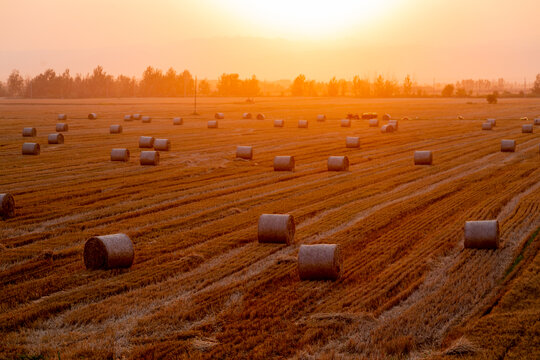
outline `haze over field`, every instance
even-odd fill
[[[537,24],[538,0],[520,0],[512,2],[422,0],[332,1],[280,1],[156,0],[150,4],[145,1],[82,1],[54,0],[45,2],[32,0],[14,2],[2,0],[0,4],[0,12],[4,15],[0,27],[0,79],[6,79],[12,69],[19,69],[22,75],[33,76],[50,67],[60,72],[67,68],[73,73],[88,73],[99,63],[110,73],[139,76],[147,65],[164,68],[188,69],[201,78],[216,79],[221,73],[239,73],[242,78],[255,74],[262,80],[291,79],[302,72],[310,79],[326,80],[333,76],[349,78],[357,74],[370,77],[379,73],[400,79],[410,73],[418,82],[453,81],[464,78],[504,78],[511,81],[532,80],[538,71],[538,58],[540,54],[540,28]]]

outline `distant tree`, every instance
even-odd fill
[[[7,95],[5,86],[0,80],[0,97],[2,97],[6,95],[6,93]]]
[[[384,91],[383,96],[386,97],[390,97],[399,95],[399,89],[398,84],[396,80],[385,80],[384,85]]]
[[[498,101],[498,93],[495,92],[492,94],[487,95],[486,99],[489,104],[496,104]]]
[[[465,88],[461,88],[461,87],[457,89],[456,94],[457,97],[466,97],[468,96],[466,91]]]
[[[536,95],[540,95],[540,73],[536,75],[536,79],[534,83],[533,88],[531,90],[532,93]]]
[[[333,77],[328,83],[327,87],[328,95],[329,96],[334,97],[332,96],[337,96],[339,92],[339,84],[335,77]]]
[[[210,86],[209,82],[205,79],[204,79],[200,81],[198,87],[198,92],[202,95],[210,95],[211,89],[210,91]]]
[[[344,96],[346,96],[348,92],[348,88],[349,86],[348,82],[344,79],[341,79],[338,81],[339,85],[339,95]]]
[[[305,75],[301,74],[300,73],[294,80],[291,86],[291,92],[293,96],[304,96],[304,94],[306,79]]]
[[[319,93],[323,94],[324,90],[323,91],[325,83],[318,83],[314,80],[308,80],[310,81],[305,81],[304,86],[304,96],[309,96],[314,97],[319,96]]]
[[[384,78],[381,76],[383,75],[379,75],[376,80],[374,84],[375,96],[380,97],[384,97],[385,95],[385,85]]]
[[[368,80],[364,80],[360,79],[360,77],[356,75],[353,79],[353,90],[354,96],[359,97],[366,97],[370,96],[370,84]]]
[[[412,88],[413,84],[412,82],[409,74],[408,73],[403,82],[403,95],[408,97],[409,96],[412,94]]]
[[[252,97],[259,95],[260,92],[259,81],[254,74],[251,79],[247,79],[243,81],[242,82],[242,91],[241,95],[245,96]]]
[[[23,94],[24,84],[24,80],[22,76],[20,74],[18,70],[13,70],[8,78],[7,82],[8,94],[11,96],[22,96]]]
[[[442,94],[443,97],[452,97],[454,92],[454,85],[450,84],[447,84],[443,89],[441,94]]]

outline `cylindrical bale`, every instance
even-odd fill
[[[69,128],[67,123],[57,123],[56,126],[56,131],[59,132],[67,132]]]
[[[415,151],[414,156],[414,161],[415,165],[431,165],[433,160],[432,153],[432,151]]]
[[[458,120],[462,120],[465,118],[463,116],[459,115],[457,117]]]
[[[393,126],[396,131],[398,130],[398,121],[396,120],[389,120],[388,124]]]
[[[133,114],[132,116],[133,120],[140,120],[141,118],[141,114]]]
[[[522,127],[522,133],[533,133],[533,125],[531,124],[523,124]]]
[[[85,243],[83,256],[85,265],[88,270],[123,268],[129,268],[133,264],[134,256],[134,250],[132,240],[125,234],[112,234],[110,235],[96,236],[89,239]]]
[[[131,115],[125,115],[124,117],[124,121],[131,121],[133,120],[133,116]]]
[[[158,151],[141,151],[140,156],[140,165],[158,165],[160,156]]]
[[[502,140],[501,141],[501,152],[514,152],[515,150],[516,144],[515,140],[504,139]]]
[[[492,124],[488,122],[484,122],[486,123],[482,123],[482,130],[491,130],[492,128]]]
[[[245,119],[252,119],[252,114],[248,112],[244,113],[243,112],[242,118]]]
[[[173,117],[173,125],[182,125],[183,123],[183,118],[179,117],[175,117],[174,119]]]
[[[349,148],[356,148],[360,147],[360,138],[358,137],[346,137],[346,147]]]
[[[295,167],[295,161],[294,156],[276,156],[274,159],[274,171],[294,171]]]
[[[122,133],[123,129],[123,127],[122,126],[118,124],[115,124],[110,126],[110,134],[117,134]]]
[[[10,218],[14,216],[15,214],[15,203],[14,199],[12,195],[8,193],[3,193],[5,194],[0,194],[0,217],[4,219]]]
[[[379,122],[378,119],[370,119],[369,122],[369,127],[377,127],[379,126]]]
[[[301,280],[337,280],[341,274],[342,260],[339,244],[316,244],[314,245],[301,245],[298,254],[298,271]]]
[[[319,114],[318,116],[317,114],[316,120],[322,122],[320,121],[325,121],[326,119],[326,115],[324,114]]]
[[[236,153],[236,158],[248,159],[252,159],[253,155],[253,151],[252,146],[237,146]]]
[[[111,151],[111,161],[121,161],[125,162],[129,161],[130,155],[130,153],[128,149],[124,148],[113,148]]]
[[[362,119],[376,119],[378,118],[378,114],[373,112],[367,112],[362,114]]]
[[[150,136],[141,136],[139,139],[139,148],[152,148],[154,144],[154,138]]]
[[[488,118],[487,120],[486,118],[486,122],[488,122],[492,124],[492,127],[495,127],[496,125],[496,119],[492,118]]]
[[[402,117],[403,122],[404,121],[408,121],[410,119],[407,117]]]
[[[348,171],[349,169],[349,160],[347,156],[330,156],[327,161],[327,165],[328,171]]]
[[[58,114],[57,119],[59,120],[63,120],[63,121],[67,120],[67,115],[65,114]]]
[[[99,116],[95,113],[89,113],[88,115],[88,119],[93,120],[97,119],[98,117]]]
[[[153,119],[149,116],[142,116],[141,121],[144,123],[150,123],[152,120]]]
[[[465,248],[488,249],[495,249],[499,247],[499,225],[497,220],[485,220],[483,221],[467,221],[465,224],[465,237],[464,246]]]
[[[214,118],[218,120],[220,119],[224,119],[225,117],[224,113],[218,112],[219,113],[215,113]]]
[[[210,128],[218,128],[218,121],[216,120],[210,120],[209,122],[208,120],[207,127]]]
[[[388,121],[392,118],[391,117],[388,113],[386,113],[382,116],[382,120],[384,121]]]
[[[389,124],[386,124],[381,127],[381,133],[391,133],[395,130],[394,129],[393,125]]]
[[[56,134],[49,134],[48,137],[48,143],[51,144],[63,144],[64,142],[64,138],[63,134],[59,133],[54,133]]]
[[[265,115],[261,113],[258,113],[257,116],[257,120],[263,120],[265,119]]]
[[[153,147],[154,145],[154,150],[163,151],[169,151],[170,149],[170,141],[167,139],[155,139],[154,142]]]
[[[535,118],[534,121],[534,125],[540,125],[540,118]]]
[[[351,120],[349,119],[341,119],[341,127],[351,127]]]
[[[308,128],[308,121],[306,120],[299,120],[298,123],[298,128]]]
[[[520,120],[524,121],[528,121],[528,117],[521,117]]]
[[[23,127],[22,136],[25,137],[34,137],[37,135],[37,131],[35,127],[25,127],[24,129]]]
[[[283,127],[284,125],[284,120],[282,119],[277,119],[275,120],[274,121],[274,127]]]
[[[24,143],[22,147],[22,154],[25,155],[39,155],[40,153],[40,145],[37,143]]]
[[[258,226],[258,241],[261,243],[283,243],[288,245],[293,242],[295,231],[295,225],[293,216],[289,214],[263,214],[259,217]]]

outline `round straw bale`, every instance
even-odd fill
[[[209,122],[208,120],[207,127],[210,128],[218,128],[218,121],[216,120],[210,120]]]
[[[540,125],[540,118],[535,118],[534,121],[534,125]]]
[[[130,153],[128,149],[124,148],[113,148],[111,151],[111,161],[122,161],[126,162],[129,161],[130,155]]]
[[[362,114],[362,119],[376,119],[378,118],[378,114],[373,112],[367,112]]]
[[[263,120],[265,119],[265,115],[261,113],[258,113],[257,116],[257,120]]]
[[[432,151],[415,151],[414,156],[414,161],[415,165],[431,165],[433,159],[432,155]]]
[[[63,144],[64,142],[64,138],[63,134],[59,133],[55,133],[53,134],[49,134],[48,137],[48,143],[51,144]]]
[[[252,114],[248,112],[244,112],[246,113],[243,113],[242,118],[245,119],[252,119]]]
[[[110,134],[118,134],[123,132],[123,128],[122,125],[116,124],[110,126]]]
[[[317,114],[316,120],[322,122],[320,121],[325,121],[327,118],[325,114],[319,114],[318,116]]]
[[[215,113],[214,118],[219,120],[220,119],[224,119],[225,117],[224,113],[218,112],[219,113]]]
[[[57,119],[60,120],[65,120],[63,121],[67,120],[67,115],[65,114],[58,114]]]
[[[259,217],[258,226],[258,241],[261,243],[283,243],[288,245],[293,242],[295,231],[295,225],[293,216],[289,214],[263,214]]]
[[[388,124],[393,126],[396,131],[398,130],[398,121],[396,120],[389,120]]]
[[[163,151],[169,151],[170,149],[170,141],[167,139],[155,139],[154,142],[153,147],[154,145],[154,150]]]
[[[394,129],[393,125],[389,124],[386,124],[381,127],[381,132],[384,133],[391,133],[395,130]]]
[[[139,148],[152,148],[154,144],[154,138],[150,136],[141,136],[139,139]]]
[[[410,119],[407,117],[402,117],[402,121],[407,121]]]
[[[140,156],[140,165],[158,165],[160,156],[158,151],[141,151]]]
[[[252,159],[253,155],[253,153],[252,146],[237,146],[236,153],[236,158],[248,159]]]
[[[295,161],[294,156],[276,156],[274,159],[274,171],[294,171],[295,167]]]
[[[341,274],[342,260],[339,244],[316,244],[314,245],[301,245],[298,254],[298,271],[301,280],[337,280]]]
[[[347,156],[330,156],[327,161],[327,165],[328,171],[348,171],[349,169],[349,160]]]
[[[391,117],[388,113],[386,113],[382,116],[382,120],[384,121],[388,121],[392,118]]]
[[[531,124],[523,124],[522,127],[522,133],[533,133],[533,125]]]
[[[69,127],[67,123],[57,123],[56,126],[56,131],[59,132],[67,132]]]
[[[486,122],[488,122],[492,124],[492,127],[495,127],[496,125],[496,119],[492,118],[488,118],[487,120],[486,118]]]
[[[274,121],[274,127],[283,127],[284,125],[284,120],[282,119],[277,119],[275,120]]]
[[[153,119],[149,116],[142,116],[141,120],[143,124],[144,123],[150,123],[152,120]]]
[[[3,193],[5,194],[0,194],[0,216],[4,219],[6,219],[14,216],[15,214],[15,204],[14,199],[12,195],[8,193]]]
[[[174,119],[173,117],[173,125],[182,125],[183,123],[183,118],[179,117],[175,117]]]
[[[528,121],[528,117],[521,117],[520,120],[527,121]]]
[[[341,127],[351,127],[351,120],[349,119],[341,119]]]
[[[133,116],[131,115],[125,115],[124,117],[124,121],[131,121],[133,120]]]
[[[93,120],[97,119],[98,117],[96,113],[89,113],[88,115],[88,119]]]
[[[306,120],[299,120],[298,123],[298,128],[308,128],[308,121]]]
[[[492,128],[492,124],[489,122],[484,122],[486,123],[482,123],[482,130],[491,130]]]
[[[134,259],[134,250],[132,240],[125,234],[112,234],[110,235],[96,236],[89,239],[85,243],[83,255],[85,266],[88,270],[122,268],[130,268]]]
[[[132,116],[133,120],[140,120],[141,118],[141,114],[133,114]]]
[[[34,137],[37,135],[37,131],[35,127],[25,127],[24,129],[23,127],[22,136],[25,137]]]
[[[516,144],[515,140],[512,140],[505,139],[501,140],[501,152],[514,152],[515,150]]]
[[[463,116],[459,115],[457,117],[458,120],[462,120],[465,118]]]
[[[25,155],[39,155],[40,153],[40,145],[37,143],[24,143],[22,147],[22,154]]]
[[[346,147],[349,148],[359,148],[360,146],[360,138],[358,137],[348,137],[350,136],[346,137]]]
[[[486,220],[484,221],[467,221],[465,224],[465,237],[464,246],[465,248],[488,249],[495,249],[499,247],[499,225],[497,220]]]
[[[369,127],[377,127],[379,126],[379,122],[378,119],[370,119],[369,122]]]

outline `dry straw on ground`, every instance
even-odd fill
[[[489,122],[484,122],[486,123],[482,123],[482,130],[492,130],[492,124]]]
[[[207,122],[207,127],[210,128],[218,128],[218,121],[216,120],[211,120]]]
[[[277,119],[275,120],[274,121],[274,127],[283,127],[284,125],[284,120],[282,119]]]
[[[56,126],[56,131],[59,132],[67,132],[69,127],[67,123],[57,123]]]
[[[158,151],[141,151],[140,156],[140,165],[158,165],[159,163],[160,156]]]
[[[414,161],[415,165],[431,165],[433,160],[432,151],[415,151],[414,156]]]
[[[22,154],[25,155],[39,155],[40,153],[40,145],[37,143],[24,143],[22,147]]]
[[[258,114],[257,115],[257,120],[263,120],[265,119],[265,115],[261,113],[260,113]]]
[[[0,194],[0,217],[5,219],[13,217],[15,214],[15,203],[14,199],[12,195],[8,193],[3,193],[5,194]]]
[[[381,133],[392,133],[394,132],[394,128],[393,126],[389,124],[386,124],[381,127]]]
[[[55,133],[53,134],[49,134],[48,137],[48,144],[63,144],[64,142],[64,138],[63,134],[59,133]]]
[[[175,117],[174,119],[173,117],[173,125],[182,125],[183,123],[183,118],[179,117]]]
[[[360,146],[360,138],[358,137],[353,137],[347,136],[346,139],[346,147],[349,148],[359,148]]]
[[[142,120],[141,118],[142,123],[151,123],[152,119],[152,117],[148,116],[142,116]]]
[[[498,220],[484,220],[482,221],[467,221],[465,224],[465,237],[464,246],[465,248],[486,249],[495,249],[499,247],[499,227]]]
[[[351,127],[351,120],[349,119],[341,119],[341,127]]]
[[[129,161],[130,155],[130,153],[128,149],[124,148],[115,148],[111,150],[111,156],[110,154],[111,161],[121,161],[125,162]]]
[[[123,132],[123,128],[122,125],[116,124],[110,126],[110,134],[118,134]]]
[[[342,261],[339,244],[317,244],[315,245],[301,245],[298,254],[298,271],[301,280],[334,280],[338,279],[341,273]]]
[[[252,159],[253,155],[253,151],[252,146],[237,146],[236,151],[236,158],[248,159]]]
[[[327,161],[327,165],[328,171],[348,171],[349,169],[349,160],[347,156],[330,156]]]
[[[515,140],[506,139],[502,139],[504,140],[501,140],[501,152],[514,152],[516,147],[516,143]]]
[[[37,131],[35,127],[25,127],[24,129],[23,127],[22,136],[25,137],[34,137],[37,135]]]
[[[316,120],[319,121],[325,121],[327,118],[325,114],[319,114],[318,116],[317,114]]]
[[[252,119],[252,114],[248,112],[244,112],[246,113],[243,113],[242,118],[245,119]]]
[[[155,139],[154,142],[153,147],[154,145],[154,150],[163,151],[169,151],[170,149],[170,143],[169,139]]]
[[[292,243],[294,239],[295,229],[294,217],[289,214],[263,214],[259,217],[258,226],[258,241],[261,243],[283,243],[288,245]]]
[[[220,119],[224,119],[225,117],[224,113],[218,112],[219,113],[215,113],[214,118],[219,120]]]
[[[379,122],[378,119],[370,119],[369,122],[369,127],[377,127],[379,126]]]
[[[152,148],[154,144],[154,138],[150,136],[141,136],[139,139],[139,148]]]
[[[97,119],[98,117],[99,116],[95,113],[89,113],[88,115],[88,119],[93,120]]]
[[[63,121],[67,120],[67,115],[65,114],[58,114],[57,119],[60,120],[65,120]]]
[[[522,133],[533,133],[533,125],[531,124],[523,124],[522,127]]]
[[[274,167],[274,171],[294,171],[295,167],[295,161],[294,156],[276,156],[274,159],[273,165]]]
[[[308,121],[306,120],[299,120],[298,123],[298,128],[308,128]]]
[[[132,265],[134,257],[134,250],[132,240],[125,234],[112,234],[110,235],[96,236],[87,240],[85,244],[83,257],[86,268],[90,270],[121,268],[128,268]]]

